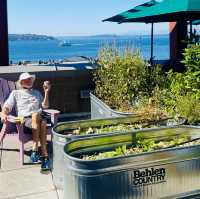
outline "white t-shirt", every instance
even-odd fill
[[[18,90],[13,90],[7,100],[5,101],[4,106],[5,107],[9,108],[10,112],[14,106],[15,108],[16,106],[17,115],[25,117],[30,116],[34,113],[43,111],[42,110],[42,104],[43,98],[40,92],[36,90],[32,89],[28,90],[29,89],[22,89]]]

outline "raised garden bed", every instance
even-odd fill
[[[101,119],[106,118],[121,117],[132,116],[136,115],[132,113],[122,112],[116,111],[111,108],[107,105],[101,100],[93,94],[91,92],[90,94],[91,111],[91,119]]]
[[[136,129],[140,129],[147,128],[157,127],[169,125],[181,124],[185,121],[181,119],[178,122],[172,119],[152,120],[154,119],[144,119],[144,116],[136,116],[134,117],[110,118],[111,119],[88,120],[69,122],[62,123],[58,125],[53,128],[53,174],[55,185],[59,188],[63,188],[63,174],[64,172],[63,153],[62,153],[64,145],[68,142],[72,140],[88,137],[92,137],[105,134],[124,132],[132,131]]]
[[[190,193],[197,193],[200,187],[200,147],[199,142],[195,141],[190,146],[176,146],[189,140],[195,140],[200,137],[200,128],[192,126],[175,126],[173,127],[165,127],[153,129],[139,130],[131,132],[97,136],[72,141],[66,144],[64,150],[65,154],[64,157],[65,164],[64,171],[65,173],[64,198],[79,199],[127,199],[162,198],[166,197],[173,198],[178,195],[186,196]],[[180,141],[171,148],[167,146],[150,151],[141,151],[136,154],[121,155],[116,157],[109,157],[99,160],[85,160],[80,158],[95,154],[111,151],[124,146],[134,146],[140,140],[151,140],[156,143],[168,141],[170,142],[175,140]]]

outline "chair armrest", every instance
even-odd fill
[[[7,120],[9,121],[7,122],[18,124],[23,123],[23,117],[17,117],[12,115],[8,115]],[[2,111],[1,113],[0,111],[0,119],[1,117]]]
[[[23,131],[23,126],[21,122],[13,120],[17,117],[11,116],[9,114],[8,120],[4,123],[3,124],[2,129],[0,129],[0,142],[1,144],[3,140],[6,135],[6,134],[10,134],[16,132],[14,133],[18,132],[19,136],[19,138],[24,135],[22,135]]]
[[[53,109],[44,109],[43,112],[44,112],[48,115],[50,116],[52,124],[55,125],[57,124],[59,113],[60,115],[60,111]],[[23,123],[23,118],[17,117],[10,115],[8,115],[8,120],[9,122],[18,124]],[[0,118],[1,116],[1,111],[0,113]]]
[[[53,124],[54,125],[56,125],[58,120],[58,117],[60,113],[60,111],[53,109],[44,109],[43,112],[44,112],[49,115],[50,115],[51,121]]]

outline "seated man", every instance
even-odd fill
[[[30,158],[33,163],[38,162],[40,158],[38,151],[38,143],[40,138],[41,150],[41,170],[50,170],[50,164],[47,151],[46,140],[47,131],[46,128],[46,121],[43,120],[42,115],[42,108],[48,108],[49,104],[49,97],[50,85],[48,82],[44,82],[43,88],[44,90],[44,99],[39,91],[33,89],[33,85],[35,80],[35,76],[28,73],[22,73],[19,78],[18,82],[21,89],[12,91],[10,95],[3,105],[1,118],[3,122],[7,122],[9,112],[11,111],[13,107],[16,107],[17,115],[24,118],[24,124],[25,128],[28,128],[32,130],[33,140],[33,144],[31,156]]]

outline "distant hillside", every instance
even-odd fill
[[[30,40],[44,40],[42,41],[47,40],[55,40],[57,39],[51,36],[42,35],[30,34],[9,34],[9,40],[12,41],[25,40],[23,41]]]
[[[81,36],[82,35],[78,36],[61,36],[55,37],[59,40],[65,40],[82,39],[105,39],[103,38],[107,39],[111,39],[115,38],[114,39],[122,37],[124,38],[125,37],[139,37],[141,38],[150,37],[150,34],[130,34],[126,33],[128,34],[105,34],[97,35]],[[166,34],[153,34],[156,36],[160,38],[161,37],[167,37],[170,35]]]

